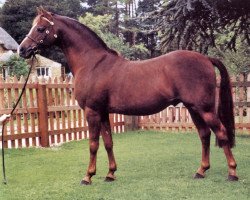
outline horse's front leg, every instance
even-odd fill
[[[114,176],[115,170],[116,172],[117,167],[114,156],[113,149],[113,145],[111,129],[109,118],[109,116],[107,113],[103,118],[101,125],[101,132],[104,143],[105,149],[106,149],[109,161],[109,171],[105,179],[105,181],[109,182],[114,181],[116,177]]]
[[[81,182],[81,184],[86,185],[92,184],[91,183],[91,177],[96,174],[96,156],[99,146],[99,139],[101,127],[101,117],[99,113],[89,108],[85,108],[86,116],[89,128],[89,141],[90,157],[89,166],[87,170],[87,172],[85,176]]]

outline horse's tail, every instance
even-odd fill
[[[218,112],[218,116],[224,126],[225,126],[229,142],[229,144],[231,148],[235,146],[235,126],[233,104],[232,94],[231,87],[230,78],[226,68],[222,62],[218,59],[209,57],[208,58],[212,63],[212,64],[216,66],[220,72],[221,76],[220,88],[219,97]],[[216,144],[219,144],[217,138],[216,140]]]

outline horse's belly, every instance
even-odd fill
[[[153,100],[145,100],[145,99],[140,102],[136,101],[132,101],[128,99],[126,101],[122,101],[122,102],[123,103],[110,105],[109,110],[110,113],[116,113],[128,115],[148,115],[157,113],[164,109],[168,106],[172,104],[175,104],[176,101],[175,100],[171,100],[167,101],[166,99],[156,99],[152,101]]]

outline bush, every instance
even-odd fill
[[[29,70],[28,64],[23,58],[16,56],[18,55],[13,55],[8,61],[1,64],[0,63],[0,68],[2,72],[3,67],[8,68],[8,75],[11,76],[16,76],[19,80],[21,76],[25,76],[27,75]]]

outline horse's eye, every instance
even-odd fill
[[[37,31],[41,33],[45,31],[46,28],[44,27],[39,27],[38,26]]]

